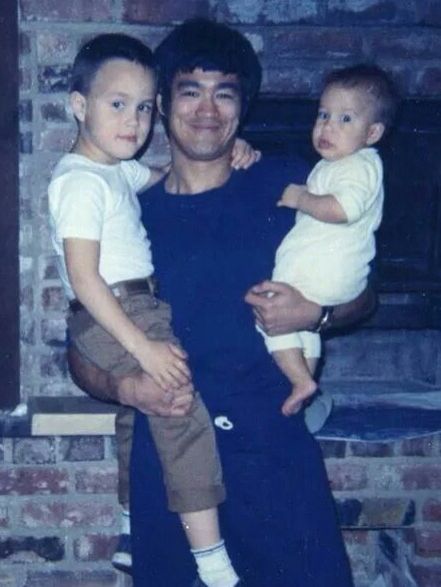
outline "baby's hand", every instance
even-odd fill
[[[306,185],[289,184],[285,189],[282,195],[280,200],[277,202],[277,206],[284,206],[295,209],[299,207],[299,202],[301,195],[306,191]]]
[[[145,342],[138,346],[135,356],[139,363],[142,370],[149,374],[158,385],[165,390],[172,388],[176,389],[187,384],[191,381],[191,374],[186,361],[187,355],[183,349],[172,343],[164,341],[154,341],[145,339]]]
[[[254,150],[249,143],[242,139],[236,138],[233,148],[232,153],[231,165],[235,170],[244,169],[248,169],[252,165],[257,162],[261,159],[261,152],[258,150]]]

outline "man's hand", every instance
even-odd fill
[[[165,416],[185,416],[190,409],[193,399],[194,388],[190,382],[180,387],[165,391],[158,385],[154,382],[152,378],[144,372],[140,371],[120,378],[117,384],[119,403],[133,407],[148,415]]]
[[[245,301],[251,305],[258,325],[263,330],[270,336],[285,334],[295,331],[313,329],[317,324],[320,318],[321,312],[320,306],[304,298],[300,292],[286,283],[276,282],[267,280],[251,288],[245,296]]]
[[[173,390],[165,391],[155,384],[151,377],[140,370],[126,376],[118,378],[101,369],[83,357],[74,347],[70,346],[68,350],[68,359],[70,372],[75,383],[85,392],[100,400],[116,402],[136,408],[146,414],[162,416],[181,416],[187,413],[192,403],[194,390],[191,382]]]

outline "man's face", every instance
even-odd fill
[[[171,101],[168,119],[169,136],[172,147],[189,159],[196,161],[212,161],[220,158],[225,155],[229,155],[235,139],[240,118],[241,106],[241,99],[239,81],[236,74],[224,74],[218,71],[204,71],[199,68],[190,73],[178,73],[173,81],[171,93]]]

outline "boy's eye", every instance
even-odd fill
[[[344,123],[348,123],[352,121],[352,119],[351,115],[347,114],[343,114],[341,117],[341,121]]]
[[[116,100],[112,102],[112,107],[116,109],[116,110],[120,110],[124,107],[124,103],[120,100]]]
[[[329,114],[325,111],[320,109],[317,115],[317,119],[323,121],[325,121],[329,119]]]
[[[152,105],[149,103],[144,103],[146,104],[141,104],[138,106],[138,110],[143,113],[150,113],[152,110]]]

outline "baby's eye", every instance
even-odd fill
[[[123,101],[119,100],[114,100],[112,103],[112,107],[117,110],[121,110],[124,106],[124,105]]]
[[[322,110],[319,110],[317,115],[317,119],[323,121],[325,121],[329,119],[329,115],[326,111]]]
[[[352,121],[352,119],[351,115],[347,114],[343,114],[341,117],[341,122],[346,123],[348,123]]]

